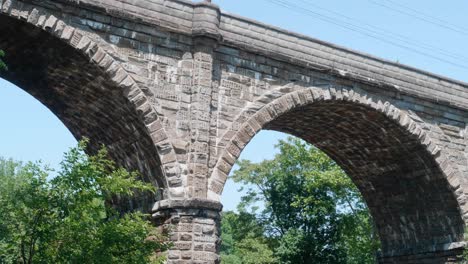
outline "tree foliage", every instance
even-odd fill
[[[264,228],[257,220],[254,215],[248,213],[242,212],[238,214],[230,212],[223,213],[221,229],[221,237],[223,242],[221,246],[221,256],[223,264],[266,264],[276,262],[269,244],[270,241],[264,236]]]
[[[243,234],[243,228],[247,228],[248,224],[242,223],[245,219],[252,218],[251,222],[256,224],[254,237],[269,246],[268,250],[272,251],[274,259],[271,263],[375,263],[375,252],[378,248],[378,240],[373,232],[372,221],[367,208],[357,188],[336,163],[321,151],[299,139],[289,137],[286,141],[280,141],[277,146],[279,153],[271,160],[265,160],[259,163],[254,163],[244,160],[238,161],[239,169],[233,172],[233,181],[242,183],[247,189],[238,208],[240,214],[235,217],[228,215],[223,221],[222,232],[228,227],[236,227],[235,231],[229,232]],[[231,244],[235,247],[230,251],[235,252],[237,246],[244,238],[232,236]],[[263,205],[263,210],[257,212],[259,203]],[[233,255],[228,251],[224,251],[228,255]],[[239,230],[235,225],[240,225]]]
[[[4,51],[0,49],[0,70],[6,70],[8,69],[7,66],[2,59],[5,55],[5,52]]]
[[[164,236],[157,232],[144,214],[136,212],[121,214],[114,209],[111,202],[116,196],[128,197],[137,192],[153,192],[153,187],[139,180],[136,173],[130,173],[123,168],[119,168],[107,158],[108,154],[103,147],[95,156],[89,156],[84,153],[86,142],[81,142],[78,147],[67,153],[56,177],[50,179],[51,170],[37,163],[22,164],[11,160],[0,159],[0,263],[161,263],[163,259],[155,253],[166,249],[169,245]]]

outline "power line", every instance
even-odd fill
[[[415,9],[404,5],[400,3],[396,2],[392,0],[385,0],[406,9],[410,10],[413,12],[426,17],[436,20],[441,23],[455,27],[466,33],[468,33],[468,28],[457,25],[441,19],[431,15],[427,14]]]
[[[436,56],[409,46],[404,45],[400,43],[390,40],[384,38],[378,34],[374,31],[364,28],[348,22],[340,21],[336,19],[319,13],[303,7],[296,5],[290,3],[284,0],[266,0],[266,1],[280,6],[289,10],[307,15],[311,17],[352,31],[394,46],[428,57],[463,69],[468,69],[466,65],[451,61],[441,57]]]
[[[387,30],[365,22],[356,19],[335,11],[328,9],[322,7],[315,4],[311,3],[311,1],[305,0],[297,0],[304,3],[307,5],[312,6],[317,9],[325,11],[338,16],[343,17],[348,20],[353,21],[370,28],[374,29],[376,30],[368,30],[377,34],[381,34],[391,36],[389,37],[400,39],[398,40],[411,45],[417,46],[417,47],[437,52],[443,55],[448,56],[456,60],[468,60],[468,57],[464,56],[464,55],[445,50],[435,46],[425,43],[417,41],[412,39],[407,36],[397,33],[392,32]]]
[[[413,18],[435,25],[445,29],[447,29],[465,36],[468,36],[468,29],[464,28],[432,16],[423,13],[419,11],[390,0],[384,0],[392,3],[395,5],[400,6],[400,8],[397,8],[384,3],[373,0],[368,0],[373,4],[381,6],[394,12],[402,14],[407,16]],[[407,11],[410,10],[410,12]]]

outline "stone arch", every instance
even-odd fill
[[[228,140],[209,179],[209,190],[211,197],[217,199],[221,194],[229,172],[243,149],[259,130],[268,129],[284,132],[297,136],[313,144],[324,151],[344,169],[361,191],[375,220],[382,243],[383,259],[400,263],[408,260],[399,257],[406,256],[424,255],[429,258],[428,252],[438,252],[457,249],[458,254],[465,244],[463,236],[467,210],[464,206],[465,197],[459,180],[461,173],[451,163],[446,153],[434,143],[426,132],[403,111],[387,101],[358,88],[334,87],[311,87],[304,89],[291,91],[267,103],[256,111],[248,110],[239,116],[242,125],[227,132]],[[440,261],[446,261],[449,254],[445,254]]]
[[[85,30],[75,27],[70,22],[71,18],[65,18],[66,14],[24,2],[9,0],[0,2],[0,48],[6,51],[9,70],[2,73],[1,77],[19,86],[47,106],[67,127],[76,138],[86,137],[90,138],[92,151],[97,149],[101,143],[107,146],[112,157],[118,164],[130,169],[140,171],[144,180],[151,182],[156,186],[165,190],[168,185],[162,166],[167,155],[175,155],[172,146],[167,140],[167,135],[155,110],[139,85],[124,69],[119,61],[106,52],[102,45],[89,37]],[[129,204],[130,207],[149,207],[154,201],[154,197],[140,205]]]

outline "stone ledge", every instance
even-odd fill
[[[282,42],[289,43],[288,38],[294,38],[303,40],[307,42],[317,44],[331,49],[340,51],[355,55],[359,57],[394,66],[398,68],[417,73],[426,76],[431,77],[437,80],[443,80],[458,86],[468,87],[468,83],[427,71],[416,68],[411,66],[398,63],[364,52],[345,47],[318,39],[312,37],[275,26],[271,25],[249,18],[239,15],[223,11],[221,14],[222,19],[225,18],[255,26],[268,31],[276,32],[275,37],[278,41]]]
[[[379,254],[378,258],[385,258],[400,257],[408,255],[420,255],[432,253],[437,252],[449,251],[454,250],[461,249],[465,248],[468,244],[467,242],[462,241],[460,242],[454,242],[442,244],[437,244],[430,246],[422,247],[414,249],[408,249],[396,250],[383,254]]]
[[[110,0],[97,3],[91,0],[74,1],[70,0],[54,0],[60,3],[92,10],[122,19],[153,26],[157,25],[169,31],[189,35],[193,37],[202,36],[214,39],[226,45],[231,45],[240,49],[245,49],[284,61],[309,68],[328,71],[332,74],[341,78],[349,79],[354,81],[400,92],[436,102],[441,102],[457,108],[467,110],[468,94],[464,92],[468,87],[468,83],[466,83],[425,71],[379,58],[368,54],[356,51],[272,26],[250,19],[220,11],[219,5],[208,2],[194,2],[183,0],[167,0],[168,3],[185,7],[181,12],[185,12],[187,16],[178,17],[173,15],[168,11],[151,10],[155,17],[151,19],[146,16],[131,14],[112,5]],[[309,47],[316,45],[322,47],[318,52],[323,52],[322,48],[329,51],[325,52],[337,59],[324,58],[334,64],[342,54],[347,54],[354,58],[352,64],[345,63],[336,69],[328,65],[308,60],[303,61],[304,58],[295,56],[298,51],[294,47]],[[289,48],[284,54],[273,52],[265,48],[264,41],[251,35],[265,35],[277,45]],[[238,29],[233,31],[234,36],[226,35],[230,31],[222,30],[225,19],[241,25]],[[390,76],[374,76],[370,70],[391,72]],[[407,87],[398,87],[407,79],[416,79]],[[161,0],[147,4],[152,5],[164,6]],[[357,69],[356,65],[363,65],[354,75],[349,69]],[[252,27],[259,29],[264,34],[252,33]],[[463,92],[466,96],[450,96],[456,92]],[[132,0],[123,0],[122,4],[132,5]],[[239,42],[238,37],[246,38],[248,43]],[[375,64],[383,64],[385,69],[380,69]],[[20,0],[27,3],[32,0]],[[253,34],[243,34],[243,31]],[[312,51],[309,51],[310,55],[314,55]],[[116,13],[111,12],[113,9]],[[241,27],[245,24],[245,28]]]
[[[212,38],[218,41],[222,40],[221,39],[221,35],[219,31],[220,21],[221,12],[218,6],[209,2],[193,3],[192,31],[192,36],[195,37],[200,36],[205,37]]]
[[[186,199],[182,200],[162,200],[155,202],[152,208],[152,213],[158,212],[163,210],[178,209],[201,209],[217,211],[221,211],[223,206],[220,202],[204,199]]]

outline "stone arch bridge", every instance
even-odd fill
[[[2,77],[16,84],[39,100],[55,113],[76,137],[89,136],[93,146],[106,143],[115,161],[128,168],[140,170],[143,180],[151,182],[161,190],[159,197],[140,197],[124,203],[123,207],[151,208],[156,223],[176,225],[172,236],[176,246],[168,254],[168,263],[218,263],[220,197],[228,174],[246,144],[261,128],[282,131],[302,138],[322,149],[340,164],[360,189],[373,215],[382,243],[381,263],[453,263],[465,246],[464,231],[468,210],[467,160],[468,84],[370,56],[234,15],[222,13],[216,5],[207,2],[195,3],[179,0],[0,0],[0,48],[7,52],[9,69]]]

